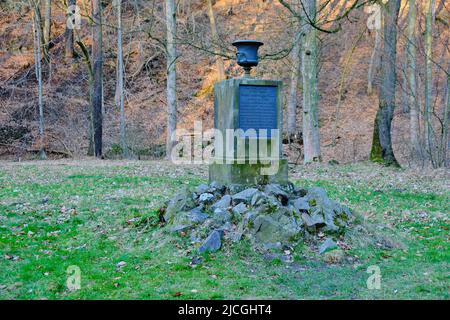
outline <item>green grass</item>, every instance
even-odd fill
[[[161,162],[103,162],[89,161],[83,164],[58,162],[0,163],[0,298],[7,299],[236,299],[255,298],[298,299],[412,299],[449,299],[450,273],[449,230],[450,195],[447,174],[421,173],[385,168],[369,164],[339,166],[297,167],[290,173],[295,185],[307,187],[320,186],[325,188],[330,196],[351,207],[365,220],[369,230],[366,239],[350,234],[344,240],[350,247],[344,260],[337,264],[330,264],[314,253],[314,247],[301,243],[294,249],[294,263],[284,263],[277,259],[271,260],[255,250],[245,241],[233,245],[227,244],[217,253],[203,256],[201,264],[194,268],[189,263],[197,254],[190,248],[188,239],[171,235],[158,227],[157,210],[182,185],[195,185],[206,180],[206,168],[178,167]],[[81,269],[81,290],[69,291],[66,285],[68,267],[74,265]],[[382,274],[380,290],[367,290],[367,267],[377,265]],[[116,267],[120,261],[126,262],[125,267]]]

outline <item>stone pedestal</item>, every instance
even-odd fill
[[[215,137],[215,154],[214,161],[209,168],[209,176],[210,182],[215,181],[225,184],[240,184],[247,185],[271,183],[288,184],[288,165],[286,160],[282,158],[282,142],[281,132],[282,128],[281,81],[252,79],[248,78],[237,78],[217,82],[214,88],[214,125],[221,137]]]
[[[226,185],[231,184],[252,185],[273,183],[285,185],[288,181],[288,164],[286,159],[280,159],[277,164],[271,164],[269,165],[260,163],[252,164],[247,163],[243,164],[233,163],[235,164],[211,164],[209,168],[209,182],[216,181]],[[268,168],[270,165],[278,167],[275,174],[271,175],[267,175],[261,174],[261,168]]]

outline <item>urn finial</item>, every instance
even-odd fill
[[[237,56],[237,63],[244,69],[246,77],[249,77],[251,68],[257,66],[259,62],[258,51],[259,47],[263,45],[263,43],[259,41],[251,40],[237,40],[231,44],[237,48],[236,58]]]

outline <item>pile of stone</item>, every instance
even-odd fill
[[[315,187],[308,190],[294,187],[292,184],[285,186],[270,184],[251,187],[233,186],[225,186],[214,182],[208,185],[203,183],[192,190],[186,187],[178,193],[169,201],[162,217],[170,231],[189,236],[199,253],[216,251],[221,248],[223,241],[239,241],[244,237],[250,239],[252,243],[265,249],[283,248],[303,239],[320,234],[329,236],[328,241],[330,245],[335,245],[331,238],[343,233],[353,219],[351,211],[346,207],[328,198],[324,189]]]

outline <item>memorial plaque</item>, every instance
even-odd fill
[[[281,81],[256,79],[245,77],[225,80],[217,82],[214,87],[214,126],[222,135],[223,139],[217,139],[218,147],[220,142],[221,149],[215,149],[214,160],[209,167],[209,182],[215,181],[225,185],[235,184],[240,185],[249,185],[275,183],[284,185],[288,183],[288,161],[283,158],[280,135],[271,134],[271,130],[282,128],[281,91],[282,85]],[[240,129],[248,133],[244,136],[238,136],[233,130]],[[252,139],[252,135],[248,130],[254,129],[258,135],[256,139]],[[235,149],[228,154],[227,147],[233,145]],[[236,150],[241,147],[245,147],[245,154]],[[267,136],[258,131],[267,129]],[[226,133],[231,129],[234,134],[230,136]],[[257,151],[257,158],[252,152]],[[261,148],[265,144],[268,149]]]
[[[259,138],[259,129],[267,129],[267,136],[271,138],[271,129],[278,129],[277,122],[278,124],[277,113],[277,86],[246,85],[239,85],[239,128],[245,131],[249,129],[255,129]]]

